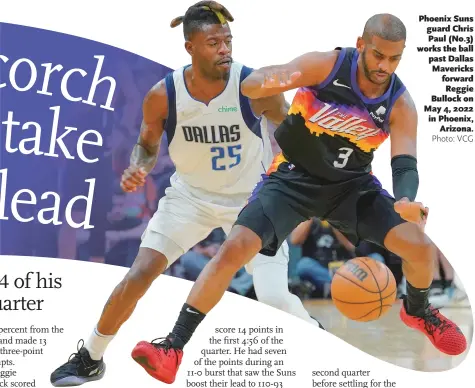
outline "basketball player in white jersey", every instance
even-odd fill
[[[107,346],[122,325],[131,315],[137,303],[153,282],[166,268],[218,226],[228,233],[252,191],[271,163],[273,156],[266,126],[268,122],[280,123],[287,115],[287,105],[282,95],[266,99],[251,101],[240,94],[240,83],[252,70],[233,61],[231,55],[231,34],[228,22],[234,19],[224,7],[214,1],[204,1],[191,6],[184,16],[172,20],[172,27],[184,23],[185,47],[192,58],[192,65],[176,70],[151,89],[143,102],[143,122],[139,139],[132,152],[131,164],[122,177],[121,185],[124,191],[133,192],[145,183],[145,177],[155,166],[162,136],[166,131],[170,156],[176,167],[165,196],[159,202],[158,208],[144,233],[137,258],[122,282],[115,288],[106,305],[99,321],[89,339],[70,360],[51,373],[51,383],[55,386],[74,386],[102,378],[105,371],[103,356]],[[322,327],[317,321],[310,317],[299,299],[288,291],[288,247],[284,246],[275,257],[257,256],[246,269],[252,273],[256,294],[259,300]],[[133,358],[147,370],[147,358],[138,356]],[[194,311],[190,308],[187,313],[194,315]],[[160,344],[148,343],[151,348]]]

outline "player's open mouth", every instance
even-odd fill
[[[228,69],[230,68],[232,61],[231,59],[225,59],[220,61],[217,63],[217,67],[218,66]]]

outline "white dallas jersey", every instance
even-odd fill
[[[230,76],[224,91],[207,104],[193,98],[187,90],[184,75],[185,67],[178,69],[166,77],[169,111],[165,127],[168,139],[170,156],[176,167],[176,172],[171,180],[172,184],[178,181],[182,186],[201,189],[207,192],[223,194],[250,194],[272,161],[272,153],[266,118],[256,118],[251,109],[249,99],[240,93],[240,83],[252,70],[234,61],[230,70]]]

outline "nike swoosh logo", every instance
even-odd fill
[[[198,312],[194,311],[189,308],[187,308],[186,311],[190,313],[196,314],[200,314]]]
[[[333,81],[333,85],[340,87],[344,87],[350,89],[352,88],[348,86],[340,83],[339,84],[338,79],[337,79]]]
[[[87,371],[92,370],[90,369],[95,369],[92,371],[96,371],[100,368],[96,365],[98,364],[90,366],[86,366],[83,368]]]

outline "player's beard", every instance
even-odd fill
[[[206,66],[200,66],[201,72],[204,77],[210,81],[218,81],[222,80],[224,81],[228,81],[230,76],[230,68],[226,71],[220,71],[214,64],[212,67]]]
[[[362,63],[365,76],[369,81],[377,85],[384,85],[388,83],[390,78],[389,73],[388,76],[384,81],[379,81],[372,78],[373,73],[377,73],[380,71],[371,71],[368,66],[366,59],[367,52],[366,47],[363,51],[362,56]]]
[[[230,69],[224,72],[217,71],[216,74],[216,78],[214,79],[219,80],[228,81],[230,76]]]

